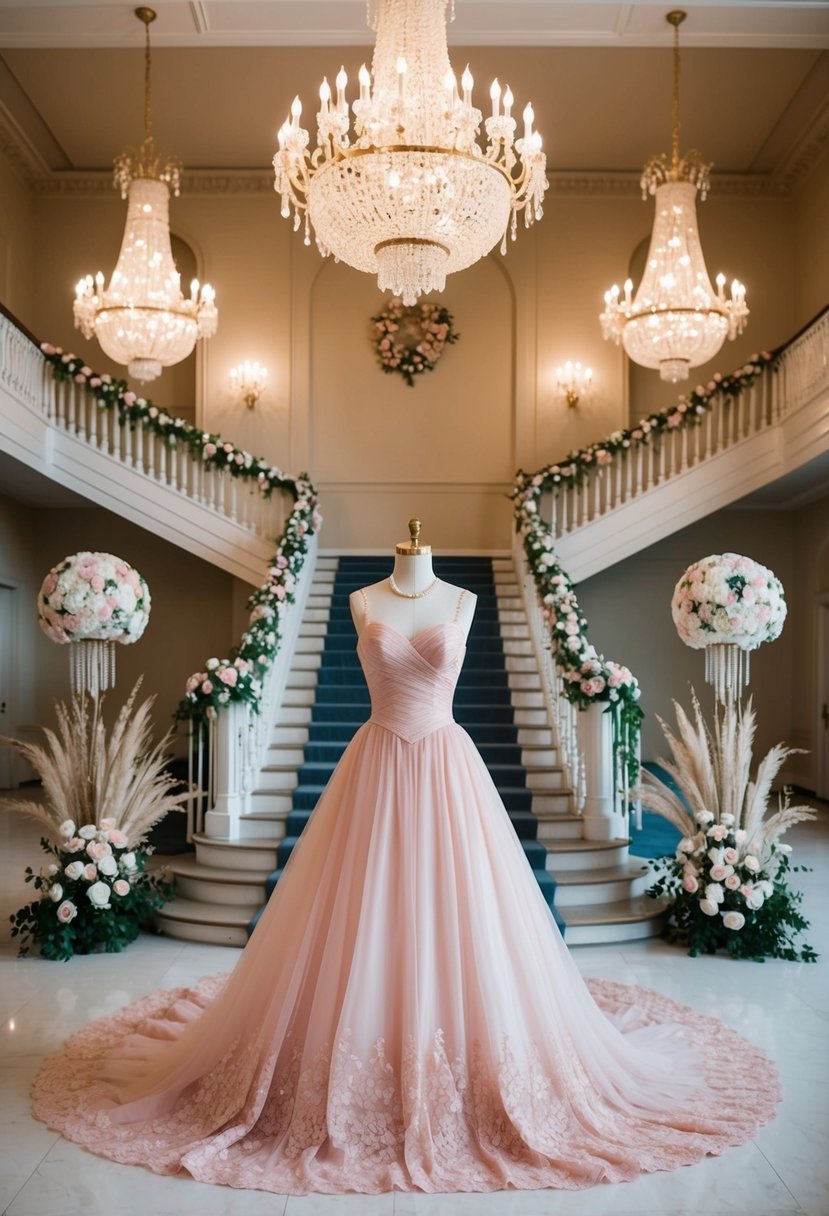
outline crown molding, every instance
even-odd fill
[[[89,197],[115,195],[111,170],[81,170],[51,169],[6,108],[0,105],[0,150],[34,196],[41,197]],[[712,189],[719,197],[786,197],[806,178],[829,146],[829,107],[828,103],[805,132],[782,165],[774,173],[734,174],[713,174]],[[632,171],[551,170],[548,175],[550,197],[632,197],[641,194],[640,173]],[[273,191],[273,175],[270,169],[185,169],[181,185],[182,196],[256,196]]]

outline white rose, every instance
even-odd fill
[[[74,861],[65,867],[65,874],[69,879],[74,881],[80,878],[84,871],[84,863],[78,861]]]
[[[741,913],[734,911],[729,911],[723,914],[723,923],[725,927],[731,930],[739,930],[745,925],[745,918]]]
[[[745,901],[748,908],[752,910],[759,910],[763,905],[765,901],[765,894],[757,887],[751,890],[745,897]]]
[[[98,869],[100,873],[106,876],[112,876],[118,874],[118,865],[116,859],[111,855],[107,855],[98,862]]]
[[[56,863],[51,863],[47,869],[49,876],[55,876],[59,871],[60,868]]]
[[[718,907],[716,903],[712,903],[709,899],[704,898],[699,901],[700,910],[706,915],[710,917],[717,915],[718,911]]]
[[[59,834],[65,839],[69,839],[75,835],[76,828],[74,823],[71,819],[67,819],[62,822],[59,828]]]
[[[724,864],[724,850],[721,848],[712,848],[708,850],[707,855],[712,864],[716,866]]]
[[[81,827],[78,832],[78,836],[86,840],[91,840],[95,838],[97,834],[97,827],[94,825],[88,824]]]
[[[720,821],[724,826],[732,826],[735,821],[733,814],[727,813],[721,814]]]
[[[86,892],[87,896],[94,907],[105,908],[109,906],[110,898],[110,888],[108,884],[104,882],[96,882],[90,886]]]
[[[134,852],[130,851],[123,854],[120,859],[122,865],[128,870],[134,870],[136,867],[136,860]]]
[[[755,873],[759,871],[760,867],[758,858],[752,854],[748,854],[743,860],[743,864],[750,872]]]
[[[60,902],[63,896],[63,887],[58,883],[54,883],[49,891],[50,898],[54,902]]]
[[[706,825],[714,821],[714,816],[710,811],[704,810],[699,810],[695,816],[696,822],[702,825]]]
[[[706,900],[718,905],[724,901],[724,889],[721,884],[715,882],[707,884],[704,892]]]

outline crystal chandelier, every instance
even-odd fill
[[[666,19],[674,28],[672,151],[670,163],[664,154],[654,157],[645,167],[641,181],[644,199],[655,194],[655,217],[645,272],[634,298],[631,279],[626,280],[623,297],[617,284],[605,293],[605,308],[600,317],[603,337],[622,343],[629,358],[642,366],[659,370],[661,379],[672,382],[687,379],[690,368],[705,363],[717,353],[727,335],[731,340],[742,332],[748,312],[743,284],[733,280],[730,298],[725,298],[725,276],[717,275],[717,291],[712,287],[704,260],[697,227],[695,195],[698,189],[703,200],[707,195],[710,165],[703,162],[695,150],[679,158],[679,26],[687,16],[683,10],[669,12]]]
[[[320,89],[316,148],[310,152],[309,132],[300,126],[301,104],[298,96],[278,136],[279,148],[274,158],[275,188],[281,196],[283,217],[293,213],[295,230],[304,223],[306,245],[313,227],[318,249],[359,270],[378,275],[378,285],[411,306],[422,293],[444,290],[446,275],[472,265],[501,241],[504,254],[508,229],[515,239],[518,213],[523,211],[525,227],[541,217],[547,167],[530,104],[523,112],[523,136],[516,140],[512,93],[494,81],[490,89],[491,115],[485,120],[486,146],[476,141],[483,115],[472,103],[473,79],[468,66],[461,77],[461,92],[448,58],[446,31],[447,0],[377,0],[369,5],[369,23],[377,32],[371,74],[363,64],[359,73],[359,96],[351,105],[355,122],[351,133],[346,74],[342,68],[335,79],[336,98],[325,78]]]
[[[178,363],[190,354],[198,337],[210,337],[216,332],[217,314],[212,286],[192,280],[190,299],[183,297],[171,249],[169,223],[169,190],[178,197],[181,167],[177,159],[163,159],[155,150],[152,135],[150,25],[157,15],[150,7],[139,7],[134,12],[145,27],[145,138],[139,149],[122,154],[115,161],[114,182],[128,202],[127,218],[119,257],[108,288],[104,287],[104,274],[88,275],[77,284],[74,306],[75,324],[87,339],[96,336],[104,352],[118,363],[127,364],[130,377],[146,383],[158,377],[164,367]]]

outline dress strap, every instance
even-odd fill
[[[366,592],[364,588],[360,588],[360,594],[362,598],[364,625],[369,623],[370,618],[368,600]]]
[[[459,618],[461,607],[467,594],[466,589],[462,589],[457,601],[453,618],[453,622],[457,623]]]

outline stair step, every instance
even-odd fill
[[[583,871],[590,867],[591,872],[603,876],[608,869],[616,869],[628,862],[628,850],[630,842],[628,838],[606,841],[593,841],[580,838],[554,840],[548,843],[548,853],[547,868],[557,876],[562,882],[566,882],[565,873],[573,871]]]
[[[178,894],[177,898],[245,908],[249,917],[260,905],[268,872],[264,870],[222,868],[215,866],[208,866],[191,859],[173,859],[167,863],[167,869],[175,876]]]
[[[567,906],[565,918],[567,945],[572,946],[615,943],[658,936],[661,932],[668,903],[642,895],[609,903]]]
[[[573,906],[614,903],[643,895],[651,880],[650,871],[633,863],[627,865],[598,870],[553,871],[557,884],[557,906],[561,909],[566,922],[566,909]]]
[[[196,862],[211,867],[257,871],[272,870],[276,862],[278,843],[274,840],[250,840],[240,839],[228,840],[196,834],[193,838],[196,848]]]
[[[244,947],[247,941],[247,931],[250,918],[250,909],[180,898],[167,904],[155,914],[155,922],[160,931],[166,935],[177,939],[223,945]]]

